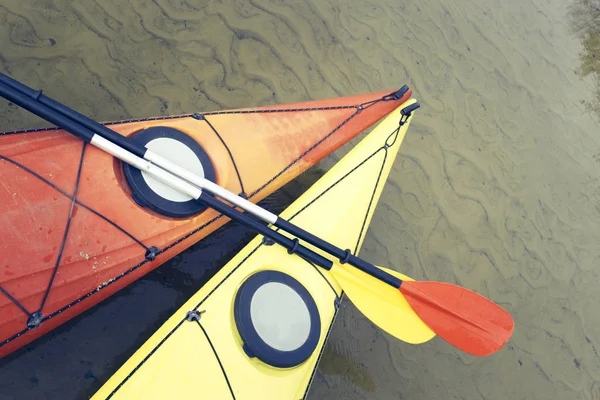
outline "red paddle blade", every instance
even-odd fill
[[[446,341],[458,348],[472,355],[483,356],[491,354],[499,350],[510,338],[514,328],[514,321],[508,312],[490,300],[476,293],[464,288],[446,283],[434,282],[403,281],[399,289],[415,312],[430,329]]]

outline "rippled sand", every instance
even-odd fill
[[[423,106],[412,124],[375,215],[361,255],[374,263],[390,266],[418,279],[442,280],[474,289],[504,306],[515,317],[515,334],[505,349],[490,357],[475,359],[437,339],[420,346],[404,344],[383,333],[345,301],[309,396],[313,399],[600,399],[600,281],[598,273],[600,257],[600,77],[600,0],[502,2],[489,0],[357,1],[128,1],[4,0],[0,6],[0,70],[37,87],[44,87],[52,96],[97,119],[109,120],[298,101],[396,88],[407,83]],[[200,259],[213,269],[223,264],[233,251],[200,246],[30,348],[0,363],[0,398],[83,398],[95,390],[206,277],[192,265]],[[0,106],[0,131],[45,125],[36,118],[3,102]],[[249,237],[247,232],[233,236],[238,250]],[[135,320],[133,327],[115,326],[114,320]],[[326,169],[342,155],[342,151],[321,164]]]

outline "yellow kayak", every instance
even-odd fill
[[[304,399],[307,393],[339,306],[342,290],[331,274],[259,236],[254,239],[204,286],[153,335],[109,380],[92,399],[278,399]],[[281,217],[339,247],[358,253],[380,195],[412,117],[400,126],[401,110],[414,104],[416,100],[408,100],[389,115],[352,150],[297,200],[282,213]],[[330,259],[325,253],[315,250]]]

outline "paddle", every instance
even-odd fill
[[[365,261],[322,240],[259,207],[208,181],[208,185],[200,178],[184,170],[183,178],[204,183],[207,190],[217,195],[339,258],[342,263],[348,263],[401,292],[412,308],[429,328],[445,340],[466,352],[476,355],[485,355],[493,353],[502,347],[510,337],[513,327],[513,320],[507,312],[489,300],[466,289],[447,284],[434,282],[415,282],[405,281],[370,264]],[[332,263],[298,243],[298,239],[292,240],[260,224],[231,207],[205,193],[197,187],[99,135],[63,114],[39,102],[40,93],[36,91],[33,97],[25,94],[14,86],[9,86],[5,82],[8,77],[2,76],[0,87],[0,94],[5,98],[83,139],[125,162],[146,172],[176,189],[231,218],[246,225],[287,248],[289,252],[296,252],[303,257],[326,269],[331,269]],[[344,288],[344,279],[341,275],[347,272],[344,265],[339,269],[337,265],[333,272],[336,277],[340,276],[342,288]],[[408,106],[403,112],[403,122],[408,119],[412,110]],[[147,155],[148,151],[137,147],[136,153]],[[170,168],[172,163],[163,163],[163,167],[173,170],[182,168]],[[387,330],[385,322],[378,321],[378,325]],[[153,161],[160,162],[162,157],[155,157]],[[362,298],[358,303],[367,304]],[[135,147],[131,142],[128,147]],[[129,142],[125,137],[120,138]]]

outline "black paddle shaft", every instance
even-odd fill
[[[69,118],[55,112],[37,101],[33,98],[7,85],[0,79],[0,95],[6,99],[14,103],[36,115],[73,134],[74,135],[89,143],[95,134],[90,130],[81,126],[81,125]]]
[[[317,265],[327,270],[331,269],[333,265],[332,261],[320,255],[300,244],[298,239],[291,239],[273,230],[247,215],[224,203],[203,191],[198,200],[200,202],[237,222],[241,223],[265,237],[270,239],[287,249],[289,254],[296,254],[304,259]]]
[[[352,254],[350,250],[343,250],[320,238],[290,223],[286,220],[278,218],[274,225],[305,241],[338,258],[342,264],[348,263],[356,267],[366,273],[381,280],[386,283],[394,287],[399,288],[402,283],[401,280]]]
[[[63,128],[74,134],[78,135],[67,128],[63,124],[59,125],[52,120],[30,108],[40,104],[55,112],[51,114],[53,118],[65,117],[77,123],[93,134],[97,134],[125,149],[143,159],[147,149],[132,142],[116,132],[101,124],[56,101],[42,94],[42,90],[35,90],[15,80],[4,74],[0,73],[0,82],[13,89],[9,95],[15,96],[19,93],[26,96],[21,98],[21,101],[29,99],[26,105],[10,99],[2,93],[2,96],[17,104],[31,112]],[[88,141],[92,139],[90,136]]]

